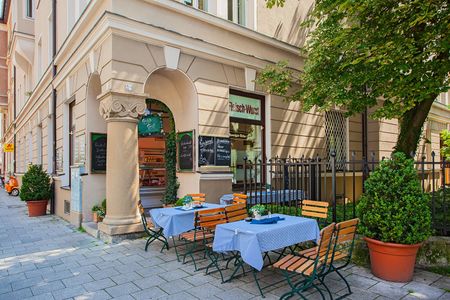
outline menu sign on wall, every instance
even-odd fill
[[[218,137],[204,136],[199,136],[199,166],[208,166],[206,165],[214,166],[230,166],[231,160],[231,143],[229,138]]]
[[[103,133],[91,133],[91,172],[106,172],[107,148],[107,135]]]
[[[186,132],[181,132],[177,133],[178,151],[178,165],[180,171],[194,171],[194,131],[188,131]]]
[[[230,95],[229,99],[230,117],[252,120],[257,121],[261,121],[261,100],[252,98],[231,94]]]
[[[231,160],[231,143],[229,138],[224,138],[216,137],[215,140],[215,165],[218,166],[230,166]]]
[[[214,137],[206,136],[199,136],[199,166],[214,165],[215,163],[215,157],[214,153],[215,145],[215,139]]]

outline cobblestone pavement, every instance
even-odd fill
[[[251,276],[248,275],[222,285],[217,274],[205,275],[201,272],[195,272],[192,264],[182,264],[177,261],[173,250],[159,253],[160,245],[152,245],[148,252],[144,252],[145,239],[125,241],[119,244],[106,244],[72,227],[66,222],[56,216],[47,216],[35,218],[28,218],[25,204],[17,198],[7,196],[4,191],[0,191],[0,299],[148,299],[152,298],[169,299],[257,299],[259,295]],[[372,276],[369,270],[356,266],[351,266],[344,272],[351,285],[354,292],[348,299],[450,299],[450,278],[423,271],[417,271],[413,282],[406,284],[385,282]],[[326,281],[335,295],[343,294],[344,284],[336,277],[330,276]],[[280,283],[266,293],[266,299],[275,299],[288,290],[286,285]],[[268,270],[261,274],[261,281],[266,283],[277,279],[277,275]],[[319,294],[310,292],[307,299],[320,299]]]

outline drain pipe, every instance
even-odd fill
[[[52,168],[52,172],[53,176],[56,176],[56,117],[57,95],[56,89],[54,85],[54,80],[56,76],[57,71],[57,67],[54,60],[56,55],[56,47],[57,49],[56,40],[57,33],[56,32],[57,28],[56,24],[57,20],[56,16],[57,14],[57,0],[52,0],[52,50],[51,48],[52,54],[52,104],[51,102],[52,108],[52,127],[53,131],[52,135],[52,149],[53,155]],[[53,179],[52,188],[52,198],[50,204],[50,213],[53,214],[55,213],[55,185]]]
[[[14,87],[13,96],[14,100],[13,111],[13,142],[14,146],[13,157],[13,173],[15,176],[16,170],[16,153],[17,149],[16,144],[16,127],[15,123],[16,119],[16,66],[14,66],[13,69],[13,83]]]

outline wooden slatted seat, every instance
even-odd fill
[[[192,242],[197,240],[198,241],[200,240],[212,238],[214,235],[211,233],[200,231],[192,231],[190,232],[182,233],[180,236],[180,238],[187,240]]]
[[[192,194],[188,194],[188,196],[191,196],[193,200],[194,201],[205,202],[206,200],[206,194],[204,193],[196,193]]]
[[[248,213],[247,209],[246,204],[233,204],[225,207],[225,211],[227,219],[227,222],[234,222],[238,221],[243,220],[248,217]]]
[[[314,251],[315,255],[305,256],[290,254],[282,258],[271,266],[281,270],[292,288],[291,291],[281,296],[281,299],[287,298],[296,294],[301,295],[304,299],[302,292],[311,287],[318,289],[314,282],[315,280],[320,278],[325,269],[331,249],[334,244],[334,235],[335,225],[334,223],[327,226],[321,230],[318,245]],[[305,279],[296,284],[292,284],[292,273],[304,275]]]
[[[213,239],[215,226],[219,224],[226,223],[227,221],[224,207],[216,208],[201,210],[196,212],[195,217],[195,227],[193,231],[187,232],[180,235],[181,239],[187,242],[187,250],[183,257],[183,263],[185,263],[186,257],[189,255],[194,263],[195,270],[198,271],[195,258],[193,254],[197,247],[199,243],[204,247],[206,252],[208,251],[207,244]]]
[[[247,204],[247,200],[248,196],[245,194],[238,193],[234,193],[233,196],[233,204]]]

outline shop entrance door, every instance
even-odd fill
[[[166,134],[172,130],[169,119],[169,113],[164,105],[156,100],[149,100],[147,103],[147,110],[138,125],[139,141],[138,139],[139,157],[139,166],[140,198],[145,209],[148,208],[161,207],[167,180],[165,155],[166,149]]]

